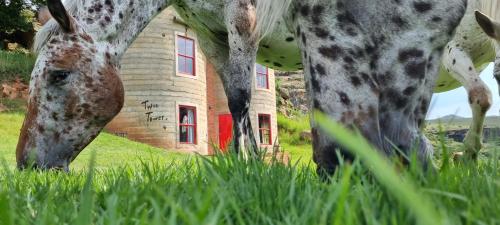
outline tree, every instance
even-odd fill
[[[35,15],[34,11],[41,5],[43,1],[39,0],[30,1],[20,0],[0,0],[0,18],[2,18],[0,21],[0,32],[5,33],[11,33],[15,31],[27,31],[33,28],[32,24],[35,20]]]
[[[25,32],[33,32],[33,24],[36,20],[36,11],[40,6],[44,4],[45,0],[0,0],[0,49],[3,47],[1,44],[6,39],[11,39],[14,33]]]

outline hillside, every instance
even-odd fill
[[[159,162],[171,161],[179,159],[186,159],[188,155],[175,152],[169,152],[162,149],[156,148],[143,144],[135,142],[106,133],[101,133],[76,159],[71,165],[71,169],[82,169],[87,167],[92,152],[96,152],[96,168],[111,168],[126,165],[138,165],[143,159],[146,163],[155,160]],[[0,162],[4,161],[11,167],[15,166],[15,150],[17,143],[20,129],[24,116],[19,113],[0,113]]]
[[[428,122],[427,120],[428,126],[433,127],[441,125],[445,130],[454,129],[468,129],[472,120],[472,118],[466,118],[454,115],[448,115],[434,120],[430,120]],[[500,126],[500,116],[488,116],[485,121],[484,126],[488,128],[499,128]]]

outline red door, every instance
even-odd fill
[[[232,118],[231,114],[222,114],[220,115],[219,116],[219,145],[222,151],[225,152],[228,150],[227,148],[231,141],[232,137]]]

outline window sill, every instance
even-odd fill
[[[198,76],[194,75],[180,73],[176,73],[176,76],[179,77],[187,78],[195,80],[198,80]]]

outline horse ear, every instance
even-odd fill
[[[51,15],[58,23],[65,32],[70,33],[74,31],[72,21],[67,11],[61,1],[62,0],[47,0],[47,6]]]
[[[500,40],[500,24],[494,21],[489,17],[479,11],[475,11],[475,14],[476,20],[480,26],[488,36],[495,39]]]
[[[38,10],[37,15],[38,13],[37,18],[38,22],[43,26],[44,25],[51,19],[52,19],[52,16],[49,11],[47,7],[45,6],[43,6]]]

